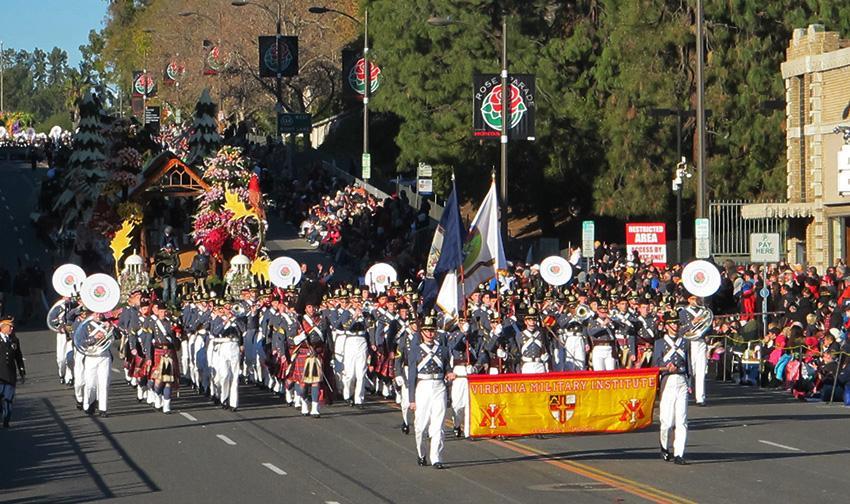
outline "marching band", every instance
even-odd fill
[[[683,463],[689,378],[705,379],[696,368],[706,363],[694,358],[710,325],[711,313],[683,289],[677,296],[656,297],[648,291],[595,292],[572,286],[546,285],[543,294],[527,290],[498,292],[482,285],[470,296],[465,310],[456,317],[423,311],[422,301],[412,282],[394,282],[379,289],[342,285],[328,290],[320,304],[305,302],[299,285],[244,287],[236,300],[219,297],[212,291],[200,290],[185,296],[179,309],[171,310],[138,287],[127,293],[124,308],[93,309],[79,292],[67,292],[48,314],[48,325],[56,332],[58,373],[62,382],[74,386],[78,409],[106,416],[112,355],[109,342],[116,339],[127,385],[135,388],[137,399],[168,415],[181,382],[223,409],[238,411],[240,382],[264,388],[306,416],[321,418],[321,406],[340,399],[352,407],[363,408],[369,393],[400,405],[402,420],[401,431],[407,435],[413,422],[419,464],[442,468],[443,424],[448,409],[455,437],[467,435],[468,376],[475,374],[529,373],[659,367],[661,371],[661,457]],[[704,402],[704,387],[697,381],[697,401]],[[668,450],[669,430],[676,432],[672,453]]]

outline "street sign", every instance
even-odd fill
[[[752,233],[750,236],[750,260],[754,263],[760,262],[764,263],[771,262],[778,262],[780,258],[780,235],[777,233]]]
[[[417,173],[418,178],[431,178],[433,171],[432,166],[428,164],[420,162],[418,166]]]
[[[709,258],[711,254],[710,249],[710,222],[708,218],[697,218],[695,221],[695,256],[699,259],[705,259]]]
[[[633,257],[636,253],[643,264],[651,263],[658,267],[662,267],[666,265],[667,260],[666,237],[666,223],[626,223],[626,253],[627,257]]]
[[[418,194],[423,195],[429,195],[433,193],[433,180],[429,178],[419,178],[417,181],[417,190]]]
[[[363,153],[362,158],[362,170],[361,179],[368,180],[371,176],[371,157],[369,153]]]
[[[582,221],[582,256],[589,259],[593,259],[594,253],[595,227],[594,221]]]
[[[293,114],[279,113],[277,119],[278,134],[299,133],[309,133],[312,129],[312,114]]]
[[[160,116],[161,110],[160,106],[147,106],[144,111],[144,115],[143,122],[145,129],[154,133],[154,134],[158,134],[160,130]]]
[[[767,287],[763,287],[759,292],[759,294],[762,298],[766,298],[770,295],[770,291]]]

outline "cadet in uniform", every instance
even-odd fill
[[[14,321],[9,317],[3,317],[0,321],[0,410],[3,424],[3,428],[9,428],[18,377],[20,375],[21,384],[25,382],[25,367],[19,340],[14,332]]]
[[[707,345],[703,335],[689,341],[690,345],[689,353],[690,363],[692,374],[694,396],[697,406],[705,406],[705,381],[707,370]],[[680,326],[680,332],[684,334],[684,331],[691,327],[698,312],[699,301],[696,295],[688,294],[688,306],[681,310],[680,315],[682,322]]]
[[[687,412],[689,367],[688,348],[688,341],[678,334],[677,325],[677,319],[675,313],[668,313],[663,316],[665,335],[656,341],[654,350],[655,364],[660,369],[661,395],[659,410],[661,454],[662,459],[666,461],[673,460],[676,464],[685,465],[684,455],[687,433]],[[671,429],[675,429],[674,433],[673,454],[669,450],[669,437]]]
[[[443,446],[443,423],[446,411],[446,390],[445,381],[453,381],[456,375],[450,371],[450,353],[447,345],[437,340],[435,320],[431,317],[426,317],[423,322],[419,340],[412,342],[408,362],[408,381],[410,400],[410,408],[415,414],[414,423],[418,457],[418,463],[421,467],[429,464],[425,457],[426,429],[430,438],[429,460],[435,469],[443,469],[441,454]]]
[[[533,307],[528,309],[524,319],[526,328],[516,335],[516,344],[520,348],[521,360],[520,373],[525,374],[546,373],[548,369],[548,364],[550,356],[548,349],[549,347],[546,336],[541,332],[537,326],[537,310]]]

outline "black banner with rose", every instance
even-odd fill
[[[502,116],[502,103],[501,80],[500,76],[496,74],[474,74],[473,79],[473,137],[499,139],[501,134]],[[508,137],[512,139],[533,141],[535,138],[536,86],[534,74],[514,74],[509,76],[511,88]]]
[[[298,75],[298,37],[292,36],[279,36],[279,43],[276,36],[260,36],[258,41],[259,53],[259,61],[260,77],[275,77],[279,75],[282,77],[289,77]]]

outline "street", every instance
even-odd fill
[[[709,382],[707,408],[689,408],[688,466],[675,466],[659,460],[657,422],[647,430],[626,434],[469,441],[447,437],[444,453],[447,470],[417,467],[413,433],[406,437],[399,431],[400,415],[394,403],[371,401],[363,411],[338,403],[324,409],[321,420],[304,417],[265,391],[242,385],[239,412],[223,411],[184,387],[172,405],[176,411],[168,417],[135,400],[135,392],[124,383],[119,360],[114,360],[108,419],[85,416],[75,408],[72,390],[58,382],[55,359],[55,336],[43,329],[43,314],[18,332],[27,364],[27,383],[19,386],[11,429],[0,431],[1,501],[9,503],[68,503],[120,499],[124,502],[149,502],[152,497],[191,502],[297,502],[301,503],[446,502],[461,503],[498,502],[528,503],[553,501],[604,502],[762,502],[843,501],[847,482],[842,469],[850,451],[850,410],[841,406],[794,401],[789,393]],[[0,260],[13,273],[18,257],[41,261],[47,275],[53,272],[43,245],[38,244],[26,219],[33,206],[36,173],[8,164],[1,166],[0,201],[6,213],[2,223],[7,232]]]

